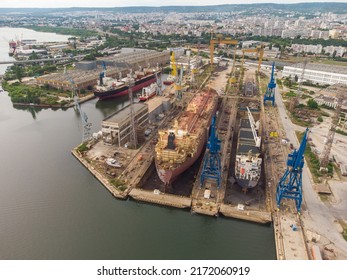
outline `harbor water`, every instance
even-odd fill
[[[0,259],[272,259],[276,258],[274,238],[272,227],[231,219],[207,217],[193,214],[186,211],[130,201],[116,200],[69,152],[81,142],[82,128],[80,117],[73,109],[61,110],[30,108],[15,109],[6,93],[0,92],[0,157]],[[101,120],[110,114],[128,104],[127,97],[102,102],[95,99],[83,104],[82,108],[87,114],[92,125],[92,132],[101,130]],[[0,42],[0,56],[3,61],[8,51],[8,43]],[[22,29],[25,39],[35,39],[28,30]],[[40,33],[53,42],[55,34]],[[11,34],[17,34],[15,28]]]

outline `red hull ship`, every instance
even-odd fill
[[[102,100],[107,99],[128,95],[129,91],[130,73],[127,77],[119,80],[115,79],[109,77],[101,78],[99,83],[94,92],[95,96]],[[135,92],[140,90],[145,87],[150,85],[156,81],[156,75],[160,75],[160,71],[155,71],[147,69],[142,73],[137,73],[133,74],[133,78],[135,78],[134,85],[132,88],[132,91]]]
[[[191,100],[186,109],[178,119],[176,119],[173,128],[159,131],[159,138],[155,148],[155,162],[158,175],[162,182],[163,182],[167,185],[171,184],[179,175],[193,165],[193,164],[199,157],[207,140],[207,130],[211,122],[212,117],[216,109],[218,96],[214,91],[203,91],[199,93]]]

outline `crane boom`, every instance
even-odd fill
[[[249,118],[252,131],[255,142],[256,147],[258,147],[259,148],[261,144],[261,137],[258,136],[256,130],[255,126],[256,126],[254,119],[249,108],[247,106],[248,116]]]

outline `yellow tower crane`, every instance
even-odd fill
[[[244,60],[244,53],[257,53],[258,59],[258,71],[259,73],[260,69],[264,53],[264,45],[260,45],[255,48],[251,49],[242,49],[242,64],[241,68],[243,68]]]
[[[172,70],[171,75],[173,77],[177,77],[177,68],[175,60],[174,52],[172,50],[171,59],[171,66]]]
[[[227,37],[223,39],[223,35],[218,33],[215,39],[212,38],[212,34],[211,36],[210,45],[210,61],[211,65],[213,64],[214,52],[215,44],[220,44],[233,45],[237,45],[238,43],[238,41],[230,38],[231,37]]]

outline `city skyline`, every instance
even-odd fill
[[[78,0],[74,1],[71,5],[71,1],[65,0],[58,0],[53,2],[40,0],[33,0],[25,1],[25,5],[22,0],[2,0],[0,6],[0,8],[58,8],[81,7],[117,7],[140,6],[151,6],[155,7],[162,6],[203,6],[212,5],[235,4],[245,4],[243,1],[237,0],[216,0],[212,3],[207,0],[199,0],[201,1],[193,0],[188,1],[182,0],[177,0],[173,3],[167,4],[169,3],[161,1],[155,0],[133,0],[126,2],[126,4],[122,1],[105,0],[100,3],[95,4],[95,1],[85,0]],[[331,1],[320,1],[314,0],[310,1],[306,1],[286,0],[287,1],[275,0],[270,1],[266,0],[254,0],[251,2],[246,4],[266,3],[285,4],[306,3],[319,2],[323,3],[328,2],[334,2],[345,3],[346,1],[335,0]]]

